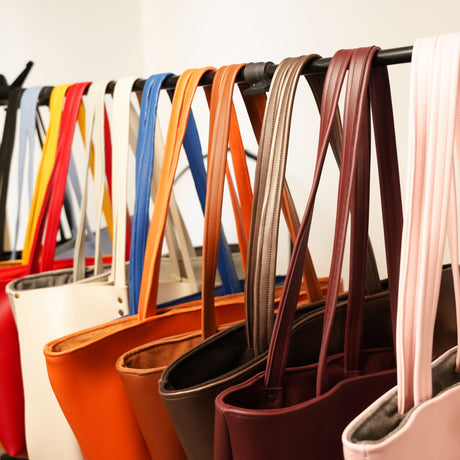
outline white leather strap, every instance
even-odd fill
[[[109,82],[107,79],[106,81],[97,81],[90,85],[86,98],[85,147],[85,157],[86,163],[83,193],[81,201],[79,225],[75,244],[74,263],[74,281],[82,280],[85,276],[85,243],[86,215],[87,209],[91,151],[91,146],[93,146],[94,156],[94,185],[95,200],[97,212],[97,223],[95,227],[96,238],[95,239],[95,260],[94,275],[101,273],[102,267],[102,257],[100,247],[100,223],[105,180],[104,151],[105,147],[104,134],[104,100],[106,88]]]
[[[113,186],[112,193],[113,212],[114,222],[114,237],[112,261],[112,271],[111,278],[115,286],[120,287],[126,286],[127,283],[125,269],[127,212],[127,181],[129,149],[131,102],[131,94],[133,85],[136,79],[133,77],[127,77],[120,80],[116,83],[113,98],[113,120],[111,133],[112,141],[112,182]]]

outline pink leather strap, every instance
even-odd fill
[[[411,83],[410,112],[410,132],[407,191],[401,257],[400,291],[398,301],[397,345],[398,379],[398,403],[401,414],[432,397],[431,359],[433,340],[433,331],[440,286],[444,248],[447,235],[452,256],[452,269],[457,310],[457,324],[460,310],[460,280],[458,266],[458,228],[456,191],[454,167],[454,142],[460,143],[459,111],[460,79],[460,33],[419,40],[414,44]],[[460,359],[457,355],[457,368]]]

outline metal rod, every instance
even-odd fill
[[[412,52],[412,45],[406,47],[402,47],[384,50],[379,50],[375,55],[373,61],[374,65],[393,65],[411,62]],[[309,62],[302,71],[302,74],[308,74],[326,71],[332,58],[319,58]],[[270,63],[266,63],[263,67],[263,74],[260,79],[270,80],[276,71],[277,65]],[[48,105],[49,99],[53,87],[44,87],[40,95],[39,105]],[[180,76],[170,76],[165,79],[162,86],[163,89],[174,89]],[[207,86],[212,85],[215,72],[207,72],[200,81],[199,86]],[[133,87],[133,91],[142,91],[146,80],[138,79]],[[5,95],[5,88],[0,88],[0,103],[7,104],[7,92]],[[238,74],[236,80],[238,84],[246,81],[244,74],[244,68],[242,68]],[[107,87],[106,93],[112,94],[115,86],[115,82],[111,82]]]

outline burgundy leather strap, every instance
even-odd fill
[[[56,246],[56,238],[64,196],[68,165],[70,157],[70,152],[80,104],[85,89],[90,83],[81,83],[70,86],[66,94],[66,98],[61,122],[57,153],[55,163],[50,181],[48,182],[35,233],[28,268],[28,273],[37,273],[39,270],[44,271],[51,270]],[[40,251],[43,234],[45,227],[46,222],[46,233],[43,247],[42,260],[40,267],[39,266]]]
[[[396,320],[399,274],[399,269],[402,235],[402,204],[393,114],[390,87],[387,68],[383,66],[375,66],[371,71],[369,82],[369,96],[372,110],[375,144],[377,156],[384,232],[388,278],[393,337],[396,338]],[[345,371],[353,372],[359,369],[359,361],[361,348],[362,308],[363,295],[357,293],[352,305],[347,311],[347,320],[345,340]],[[367,126],[364,128],[368,133],[370,128],[369,113],[365,113]],[[369,183],[365,191],[357,193],[357,197],[369,194]],[[360,161],[357,165],[357,178],[360,174],[358,169],[365,161]],[[354,248],[351,253],[358,254],[363,248]],[[362,292],[362,288],[350,281],[350,285],[354,286]],[[369,151],[368,139],[362,139]],[[364,158],[368,159],[370,155],[366,153]],[[366,177],[370,177],[368,171]],[[350,273],[356,273],[352,269]]]
[[[265,383],[268,388],[277,389],[281,388],[287,357],[292,323],[294,315],[299,283],[299,269],[301,254],[305,249],[308,239],[314,202],[328,138],[330,134],[331,112],[337,105],[338,97],[348,66],[352,75],[349,79],[346,102],[345,116],[346,120],[341,170],[334,253],[329,282],[329,289],[326,304],[324,329],[317,386],[319,395],[327,388],[326,359],[329,339],[337,298],[346,232],[347,219],[353,190],[365,190],[369,186],[364,182],[353,184],[353,180],[358,174],[365,178],[369,172],[366,158],[368,147],[369,117],[366,80],[369,76],[372,57],[376,47],[354,51],[353,65],[351,65],[352,51],[342,50],[337,53],[330,65],[326,79],[320,130],[318,157],[313,184],[302,226],[288,272],[269,353]],[[400,238],[400,206],[399,177],[387,178],[390,171],[397,176],[397,166],[391,105],[384,109],[384,124],[381,119],[373,120],[378,124],[376,138],[378,154],[388,158],[379,159],[379,167],[384,168],[380,172],[386,242]],[[363,287],[359,277],[363,278],[363,251],[353,255],[359,257],[352,261],[351,289],[355,290],[356,294],[350,294],[352,317],[357,312],[359,318],[363,295]],[[389,246],[387,250],[387,256],[391,278],[398,272],[399,252],[397,248]],[[362,230],[354,243],[362,248],[363,235],[367,235],[367,222],[363,221],[366,228]],[[354,331],[358,338],[354,341],[349,341],[349,348],[356,347],[360,342],[360,330]],[[359,165],[361,171],[355,169],[358,155],[364,155],[364,162]],[[390,222],[389,212],[393,207],[397,210],[393,216],[395,222]],[[384,86],[381,95],[389,96]],[[393,191],[386,196],[384,192],[393,187]],[[393,290],[398,284],[390,281]],[[376,74],[378,78],[386,74]],[[371,96],[375,96],[371,89]],[[388,143],[384,143],[385,136]]]
[[[321,108],[321,116],[317,158],[312,185],[306,209],[295,245],[286,277],[285,286],[282,293],[278,314],[276,318],[268,355],[267,368],[265,375],[265,386],[275,391],[281,389],[287,360],[291,331],[297,304],[297,300],[301,283],[301,262],[307,246],[309,236],[314,205],[331,132],[334,115],[337,109],[339,96],[352,54],[352,50],[339,50],[334,56],[329,66],[324,85]]]

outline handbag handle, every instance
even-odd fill
[[[105,182],[104,133],[104,112],[105,106],[104,101],[106,88],[109,82],[109,80],[93,82],[90,86],[86,97],[85,120],[85,132],[84,137],[86,161],[85,175],[83,193],[81,197],[79,225],[75,243],[74,257],[73,278],[75,282],[85,278],[85,235],[89,180],[88,179],[88,173],[90,169],[91,158],[94,157],[94,177],[95,181],[94,190],[94,201],[96,205],[96,230],[94,264],[94,276],[102,272],[102,259],[100,239],[100,231],[101,213],[104,191]]]
[[[318,153],[313,182],[306,210],[290,264],[270,347],[265,382],[267,388],[274,389],[282,387],[282,380],[286,366],[287,355],[298,292],[300,288],[300,276],[299,271],[301,256],[307,244],[315,198],[324,161],[332,122],[332,116],[337,107],[339,95],[347,71],[351,64],[354,50],[340,50],[334,57],[327,72],[323,97]],[[368,127],[364,130],[360,123],[366,113],[365,95],[367,90],[363,77],[369,74],[372,57],[376,47],[357,50],[352,67],[356,72],[348,79],[349,85],[345,109],[346,119],[346,141],[344,131],[338,205],[336,234],[334,240],[334,256],[329,281],[329,288],[326,303],[323,338],[320,356],[317,386],[320,395],[328,385],[322,365],[326,356],[328,342],[337,298],[348,214],[353,190],[353,178],[355,174],[356,157],[368,148]],[[385,233],[389,232],[392,237],[385,238],[386,241],[397,241],[401,220],[399,216],[400,203],[399,186],[390,194],[382,193],[390,186],[381,183],[382,199],[392,203],[383,205]],[[396,177],[391,179],[398,185],[397,164],[394,164],[396,152],[394,136],[390,134],[387,139],[389,148],[387,161],[379,161],[379,165],[389,163]],[[389,267],[389,277],[397,273],[398,253],[397,248],[386,253],[391,260]],[[353,260],[349,269],[361,274],[362,280],[364,263],[361,250],[361,254],[353,254],[359,260]],[[367,217],[360,215],[358,222],[364,220],[365,227],[355,238],[352,234],[352,241],[367,238]],[[384,153],[380,144],[385,136],[376,136],[378,154]],[[388,210],[394,210],[393,223],[388,229]],[[368,168],[366,164],[360,174],[367,180]],[[396,289],[394,278],[389,280],[390,289]],[[365,208],[354,214],[365,214]],[[392,119],[385,128],[392,128]],[[359,276],[352,276],[354,285]],[[380,174],[380,180],[384,179],[384,174]],[[363,185],[354,185],[362,189]],[[364,207],[368,206],[365,198]],[[351,289],[359,290],[352,285]],[[361,137],[361,145],[357,141]],[[364,155],[364,163],[368,161]],[[392,111],[386,111],[387,116]],[[353,308],[353,304],[348,307]]]
[[[247,282],[246,299],[248,324],[247,333],[252,332],[252,344],[249,336],[249,344],[253,346],[256,354],[260,353],[267,349],[269,344],[273,322],[274,283],[271,281],[274,277],[273,267],[276,262],[273,253],[276,246],[276,240],[272,229],[279,226],[279,205],[280,195],[278,190],[284,177],[284,172],[287,156],[287,144],[293,100],[300,72],[307,62],[316,56],[305,56],[284,62],[280,76],[274,80],[269,105],[266,112],[267,129],[265,143],[260,143],[258,168],[256,172],[255,189],[258,197],[254,202],[254,229],[263,228],[264,232],[255,231],[256,239],[251,241],[252,247],[259,247],[253,267],[255,280],[253,290],[249,290],[251,283]],[[337,161],[340,162],[340,151],[341,129],[339,112],[331,112],[334,117],[334,121],[331,142]],[[309,76],[307,79],[314,94],[320,109],[324,75]],[[265,191],[256,189],[261,177],[268,178],[266,184],[263,178],[262,185]],[[375,265],[375,259],[372,252],[368,252],[368,259]],[[379,272],[375,269],[366,273],[370,277]],[[274,125],[279,127],[275,134],[270,127]],[[282,88],[286,81],[290,86],[286,89]],[[372,285],[380,287],[380,280]],[[320,300],[317,298],[309,299],[311,301]],[[255,318],[250,317],[253,310]],[[269,203],[264,208],[263,203]],[[267,276],[271,268],[272,272]],[[251,279],[248,275],[247,280]]]
[[[52,178],[47,189],[49,205],[49,213],[46,220],[46,232],[44,238],[40,271],[48,271],[52,269],[55,253],[56,239],[64,196],[72,145],[79,109],[83,94],[89,83],[79,83],[71,86],[67,91],[60,131],[55,165]],[[35,260],[31,265],[34,273],[38,267],[38,247],[37,248]]]
[[[139,314],[141,320],[151,316],[155,315],[158,286],[161,251],[168,206],[175,175],[181,147],[185,132],[193,98],[200,79],[207,71],[214,70],[211,66],[206,68],[185,71],[178,80],[174,94],[172,109],[165,144],[165,154],[162,167],[160,180],[155,200],[153,214],[148,235],[139,302]]]
[[[429,400],[432,396],[432,376],[431,361],[433,341],[433,333],[440,288],[443,255],[447,233],[452,261],[452,268],[457,316],[457,328],[459,324],[460,280],[458,265],[458,224],[454,156],[454,146],[460,148],[460,130],[458,126],[459,108],[458,104],[460,69],[460,33],[417,40],[413,49],[409,119],[409,147],[408,176],[401,262],[401,270],[398,303],[397,346],[398,381],[398,408],[400,413],[404,413],[414,405]],[[459,370],[460,358],[457,350],[456,371]]]
[[[217,70],[214,76],[210,106],[211,113],[210,124],[208,164],[208,189],[212,190],[206,204],[203,250],[203,319],[202,330],[204,339],[217,331],[214,307],[214,295],[215,271],[207,270],[206,263],[214,267],[218,251],[217,240],[221,227],[220,218],[214,219],[209,218],[210,214],[214,213],[220,216],[222,212],[222,207],[224,180],[224,175],[228,174],[227,155],[227,144],[236,145],[235,150],[243,155],[244,167],[240,161],[239,169],[247,168],[245,154],[232,101],[233,90],[237,74],[244,64],[223,67]],[[257,110],[252,108],[251,105],[265,106],[265,99],[259,98],[245,100],[249,114],[257,114]],[[314,268],[308,273],[307,282],[311,290],[319,284]],[[292,201],[285,206],[289,211],[288,216],[291,220],[290,224],[291,236],[294,223],[293,213],[297,219]],[[256,137],[260,137],[261,125],[257,121],[252,122]],[[252,203],[252,190],[244,200]],[[251,277],[248,269],[247,280]],[[282,197],[290,197],[289,193]],[[210,278],[205,278],[206,273]],[[246,281],[246,285],[250,284]]]
[[[130,267],[130,308],[132,314],[137,313],[138,299],[142,276],[146,241],[149,224],[149,197],[154,196],[151,189],[152,177],[155,184],[158,166],[154,167],[158,162],[158,157],[163,156],[164,147],[156,116],[160,90],[164,80],[169,74],[162,74],[150,77],[145,84],[142,97],[139,132],[136,150],[136,195],[133,222],[133,228],[131,244]],[[166,237],[170,255],[179,277],[180,277],[180,270],[178,266],[178,249],[171,223],[171,218],[182,242],[184,263],[188,277],[191,281],[195,280],[191,259],[194,251],[191,247],[187,238],[186,228],[182,220],[173,193],[169,212],[171,217],[166,224]]]
[[[19,132],[20,134],[19,138],[18,165],[25,165],[27,148],[29,153],[29,188],[30,194],[32,194],[33,176],[31,173],[33,170],[33,162],[35,147],[36,115],[38,99],[43,86],[38,86],[24,90],[20,102],[20,106],[21,116]],[[18,171],[17,191],[18,189],[16,207],[17,211],[14,223],[14,240],[10,259],[14,261],[17,257],[17,251],[19,231],[19,223],[21,211],[21,203],[24,175],[24,171],[19,166]],[[30,203],[32,200],[32,196],[30,196]]]
[[[5,252],[4,247],[6,219],[6,209],[8,188],[11,160],[13,152],[16,127],[17,110],[18,108],[21,95],[21,89],[13,89],[9,94],[8,103],[3,132],[0,150],[0,246],[2,254]],[[13,245],[12,250],[15,250],[15,245]]]

